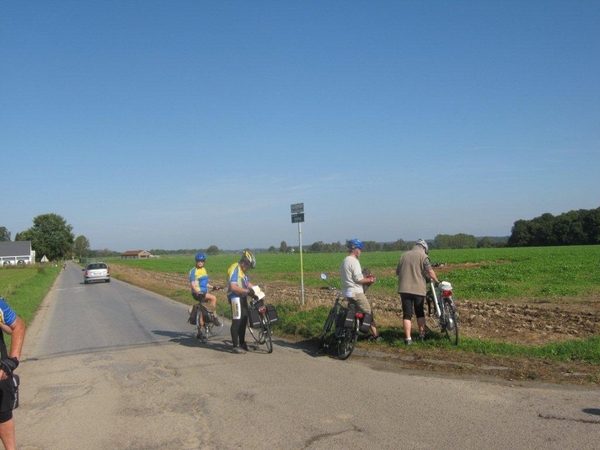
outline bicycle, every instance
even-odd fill
[[[267,352],[272,354],[273,350],[272,335],[271,324],[276,323],[278,319],[276,313],[275,308],[271,305],[265,305],[262,298],[252,298],[249,305],[248,330],[258,344],[266,344]]]
[[[197,326],[198,332],[196,336],[203,343],[207,343],[209,334],[213,336],[217,336],[222,332],[223,326],[223,320],[219,319],[217,325],[215,322],[215,318],[214,313],[209,310],[202,304],[198,303],[196,310],[195,322]],[[202,313],[203,324],[199,321]]]
[[[426,320],[426,325],[429,330],[444,333],[450,342],[457,346],[459,341],[459,329],[457,311],[453,295],[453,289],[451,283],[444,281],[440,282],[438,286],[438,295],[436,295],[436,289],[432,280],[428,280],[429,285],[426,296],[427,309]]]
[[[341,302],[346,299],[343,295],[341,291],[328,283],[326,274],[322,273],[320,278],[329,284],[328,288],[336,293],[336,299],[334,304],[330,310],[319,339],[318,352],[328,349],[332,341],[336,340],[338,357],[342,360],[348,359],[355,348],[360,332],[364,331],[368,333],[371,323],[369,319],[370,314],[355,310],[354,305],[350,304],[346,307]],[[328,338],[332,327],[334,327],[333,334]]]

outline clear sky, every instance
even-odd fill
[[[509,235],[516,220],[600,206],[600,2],[596,0],[434,1],[251,1],[57,0],[1,2],[0,13],[0,146],[3,188],[0,197],[0,223],[14,235],[31,227],[35,216],[48,213],[60,214],[73,228],[73,234],[87,236],[93,249],[115,250],[205,248],[237,249],[299,244],[298,225],[291,223],[290,204],[305,203],[302,244],[358,239],[381,241],[429,239],[439,234]]]

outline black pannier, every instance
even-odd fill
[[[355,310],[343,307],[341,307],[337,317],[337,328],[351,328],[353,323],[355,314]]]
[[[269,319],[269,323],[272,325],[277,323],[278,321],[278,316],[275,305],[266,305]]]
[[[364,313],[364,317],[361,324],[360,329],[361,332],[367,333],[371,330],[370,329],[372,322],[373,317],[372,314]]]
[[[255,309],[249,309],[248,319],[249,325],[252,328],[256,328],[260,327],[260,316],[257,310]]]

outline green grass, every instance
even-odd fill
[[[447,265],[437,269],[441,278],[452,283],[458,299],[467,300],[506,300],[527,298],[541,300],[600,296],[600,246],[571,246],[566,247],[477,249],[457,250],[431,250],[430,257],[433,262],[443,262]],[[300,260],[298,254],[257,254],[257,267],[250,274],[254,284],[262,284],[271,281],[286,281],[300,285]],[[369,267],[378,280],[371,290],[373,294],[396,296],[397,280],[394,271],[400,256],[400,252],[364,252],[361,257],[362,268]],[[323,283],[319,277],[321,272],[327,273],[333,283],[339,284],[339,266],[345,255],[341,253],[327,254],[306,253],[303,258],[304,282],[305,287],[320,287]],[[192,255],[185,257],[173,257],[142,260],[114,260],[114,263],[125,264],[149,270],[187,274],[194,264]],[[206,267],[210,276],[217,284],[226,281],[226,273],[229,266],[238,260],[238,255],[229,255],[208,256]]]
[[[33,265],[34,266],[0,268],[0,294],[14,311],[29,325],[41,303],[49,291],[61,270],[60,266],[45,265],[47,266]],[[7,341],[7,346],[10,346],[10,336],[6,335]]]

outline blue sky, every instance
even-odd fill
[[[0,198],[1,222],[14,236],[30,227],[35,216],[55,212],[73,226],[73,234],[86,236],[95,250],[207,248],[237,249],[299,244],[298,226],[291,223],[290,204],[305,203],[302,244],[358,239],[381,241],[428,239],[440,234],[509,235],[515,220],[600,207],[600,1],[110,1],[51,1],[4,2],[0,8],[0,150],[5,188]]]

